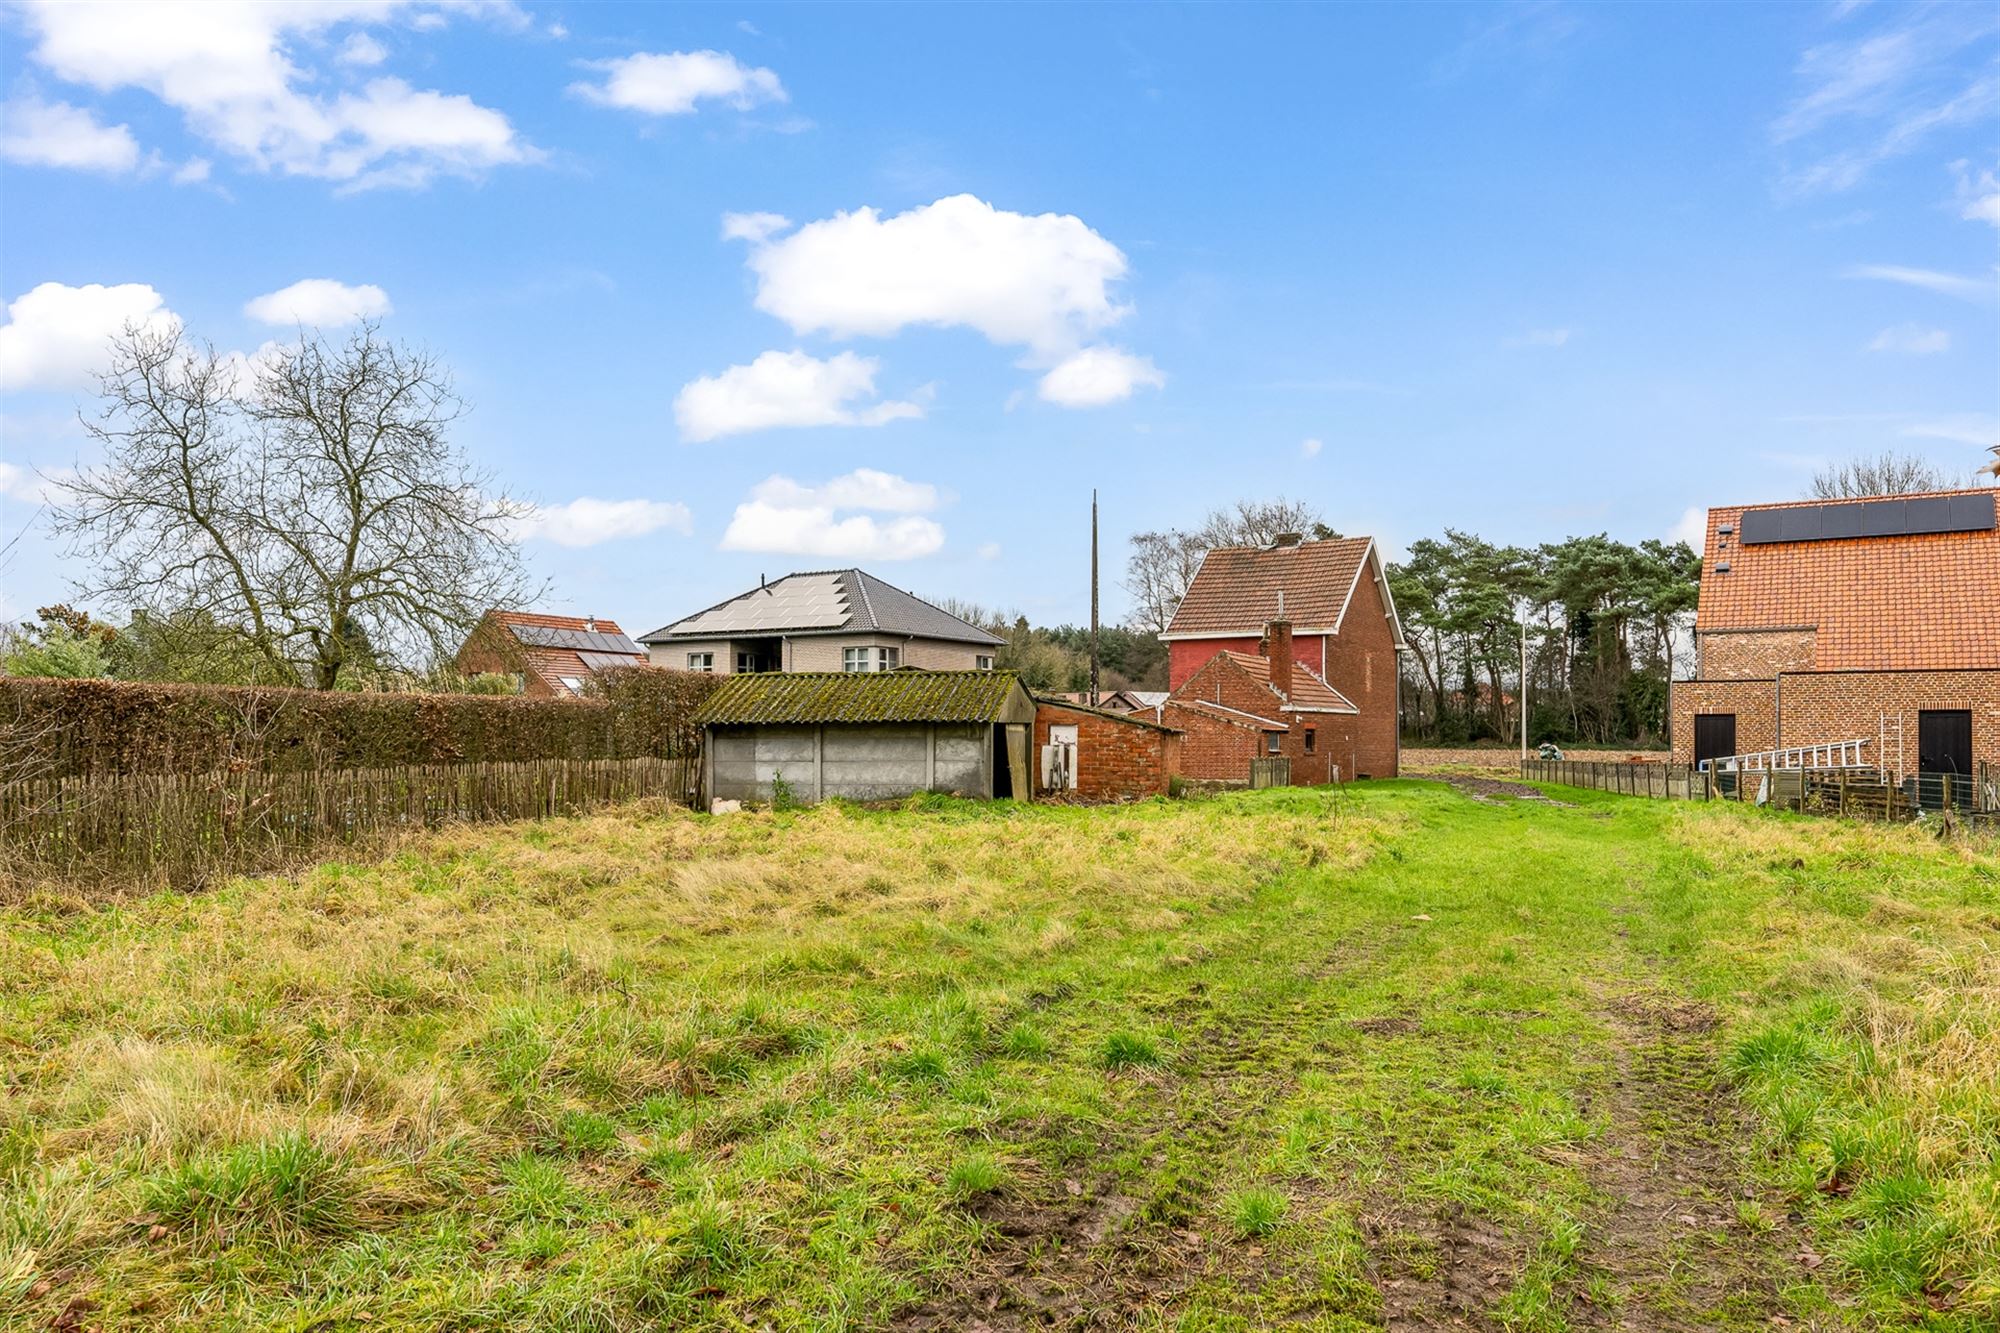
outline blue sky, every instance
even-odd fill
[[[66,596],[71,573],[40,527],[37,496],[90,455],[72,420],[101,340],[126,317],[169,320],[247,354],[294,323],[378,313],[385,333],[441,352],[474,409],[458,439],[509,491],[539,505],[525,548],[556,609],[613,616],[643,631],[784,570],[858,564],[925,595],[966,597],[1054,622],[1087,616],[1087,497],[1101,488],[1109,568],[1133,530],[1195,522],[1214,503],[1285,493],[1391,548],[1450,526],[1524,544],[1600,529],[1630,539],[1685,532],[1695,506],[1795,496],[1819,462],[1892,447],[1968,473],[2000,431],[2000,18],[1975,5],[1173,7],[455,5],[175,6],[106,13],[84,6],[10,8],[0,26],[0,530],[26,533],[0,576],[0,615]]]

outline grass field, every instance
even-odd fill
[[[1555,790],[1563,805],[1408,781],[1091,810],[954,803],[706,817],[654,812],[449,833],[384,860],[106,904],[28,891],[0,911],[0,1320],[19,1328],[443,1329],[820,1328],[1859,1328],[1992,1329],[2000,1304],[2000,855],[1923,832]]]

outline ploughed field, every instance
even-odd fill
[[[0,911],[0,1323],[11,1328],[447,1329],[1602,1328],[1994,1328],[2000,1302],[2000,853],[1924,832],[1741,810],[1463,780],[1278,791],[1094,810],[920,800],[892,811],[829,808],[708,818],[663,811],[450,832],[379,861],[229,883],[201,894],[93,901],[17,884]]]

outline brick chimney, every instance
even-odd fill
[[[1292,688],[1294,665],[1292,623],[1281,616],[1266,623],[1263,650],[1269,662],[1270,683],[1289,701]]]

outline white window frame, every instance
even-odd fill
[[[975,669],[982,670],[993,670],[995,665],[995,656],[990,654],[977,654],[975,658]]]
[[[573,694],[581,695],[583,688],[583,681],[580,677],[562,676],[558,678],[561,684]]]
[[[870,648],[863,646],[850,646],[842,648],[842,671],[852,673],[863,673],[872,670]]]
[[[876,648],[876,670],[885,672],[898,669],[901,664],[899,647],[889,646]]]
[[[714,652],[691,652],[686,654],[687,670],[691,672],[707,673],[712,674],[714,670]]]
[[[737,674],[750,674],[755,672],[755,654],[751,652],[739,651],[735,654],[736,668]]]

